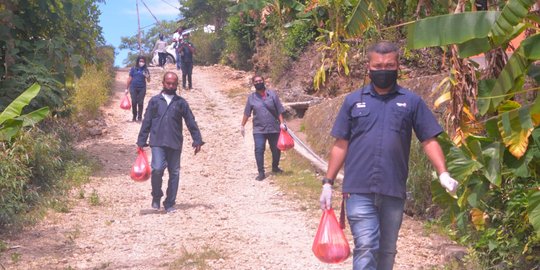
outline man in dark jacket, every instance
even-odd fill
[[[137,144],[140,147],[148,146],[147,141],[150,134],[150,144],[152,155],[151,167],[152,167],[151,181],[152,189],[152,208],[159,210],[161,198],[163,195],[162,188],[163,176],[165,168],[168,168],[169,177],[168,186],[166,192],[166,199],[162,202],[166,212],[173,212],[179,183],[180,167],[180,159],[183,141],[182,126],[182,119],[183,119],[191,135],[193,141],[192,146],[196,155],[199,152],[203,143],[201,135],[193,114],[186,100],[176,94],[178,83],[178,76],[172,72],[165,72],[163,79],[163,89],[161,93],[151,98],[147,107],[138,137]]]
[[[187,89],[192,89],[192,82],[193,60],[193,56],[195,53],[195,48],[193,44],[189,40],[189,33],[184,33],[180,44],[178,48],[180,53],[180,57],[182,64],[181,69],[182,67],[182,88]],[[187,88],[186,87],[186,78],[187,80]]]

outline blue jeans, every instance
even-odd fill
[[[163,175],[166,167],[168,170],[169,175],[168,186],[166,192],[166,198],[162,205],[166,208],[174,207],[179,184],[180,168],[180,162],[181,150],[179,150],[167,147],[155,147],[151,147],[152,157],[151,163],[152,171],[151,176],[152,196],[154,200],[159,200],[164,195],[162,189]]]
[[[267,139],[268,140],[272,154],[272,169],[275,170],[279,167],[280,154],[281,154],[280,150],[277,148],[277,144],[279,136],[279,133],[269,133],[265,134],[259,133],[253,133],[255,148],[255,157],[259,174],[264,174],[265,171],[264,166],[264,155],[266,143]]]
[[[395,256],[397,252],[396,246],[403,215],[404,207],[404,200],[400,198],[376,194],[350,194],[346,202],[347,217],[350,225],[355,245],[353,255],[353,270],[391,270],[393,267]]]

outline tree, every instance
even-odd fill
[[[187,24],[185,25],[195,25],[204,27],[206,25],[214,25],[217,33],[221,32],[227,20],[228,16],[227,8],[233,5],[233,2],[228,0],[179,0],[180,4],[180,11]]]
[[[178,27],[178,23],[174,21],[162,21],[156,24],[147,31],[142,33],[141,40],[141,46],[144,53],[147,57],[149,62],[151,58],[150,53],[154,46],[156,41],[159,37],[160,34],[164,36],[166,41],[172,39],[172,35]],[[129,37],[121,37],[121,42],[118,49],[125,49],[129,50],[127,58],[123,60],[123,63],[127,65],[133,64],[139,54],[138,39],[137,34]]]
[[[95,61],[94,55],[97,47],[104,42],[101,33],[101,28],[98,24],[100,13],[96,4],[102,0],[4,0],[0,6],[0,39],[1,57],[0,62],[2,66],[0,70],[0,111],[32,84],[37,82],[42,86],[42,90],[27,108],[34,109],[48,105],[55,112],[62,111],[75,77],[81,75],[83,63],[87,62],[91,63]]]

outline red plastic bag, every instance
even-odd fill
[[[277,148],[281,150],[281,151],[285,151],[290,149],[294,147],[294,141],[290,134],[285,130],[281,129],[277,144]]]
[[[120,108],[121,108],[125,110],[127,110],[131,109],[131,103],[129,98],[127,94],[125,95],[124,96],[122,100],[121,99]]]
[[[350,249],[349,244],[335,216],[333,209],[325,210],[324,211],[313,243],[312,250],[315,256],[321,261],[325,263],[339,263],[344,261],[350,256]]]
[[[132,167],[130,175],[133,180],[138,181],[144,181],[149,179],[151,175],[151,168],[148,162],[148,160],[145,151],[141,148],[140,147],[136,150],[138,151],[138,155],[135,162]]]

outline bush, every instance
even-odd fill
[[[285,37],[284,47],[286,54],[294,60],[298,59],[299,56],[304,49],[316,36],[316,32],[313,27],[309,24],[305,22],[294,24],[294,25],[288,29],[286,39]]]
[[[219,63],[219,62],[224,45],[223,39],[219,37],[217,33],[206,33],[203,31],[195,31],[191,36],[191,40],[196,48],[196,53],[194,56],[194,60],[195,64],[206,65],[211,65]]]
[[[95,118],[99,115],[99,108],[106,103],[111,93],[115,75],[113,66],[114,58],[114,50],[109,47],[101,47],[98,54],[99,63],[85,66],[83,75],[75,83],[75,89],[71,101],[71,105],[76,113],[77,119],[81,122]]]
[[[225,49],[221,60],[223,64],[229,65],[235,68],[247,71],[252,68],[252,64],[250,60],[254,53],[255,35],[253,24],[246,22],[251,19],[247,16],[241,16],[235,15],[229,17],[228,23],[225,29],[226,38],[225,39]]]
[[[87,164],[88,162],[74,152],[71,144],[73,140],[68,137],[69,131],[67,126],[59,121],[47,121],[41,129],[35,128],[23,133],[13,141],[9,147],[4,143],[0,143],[0,229],[7,228],[15,228],[32,220],[32,215],[25,215],[32,209],[40,205],[52,207],[57,210],[67,211],[67,205],[63,201],[69,188],[73,185],[79,185],[87,181],[91,171]],[[55,199],[58,194],[61,200]]]

